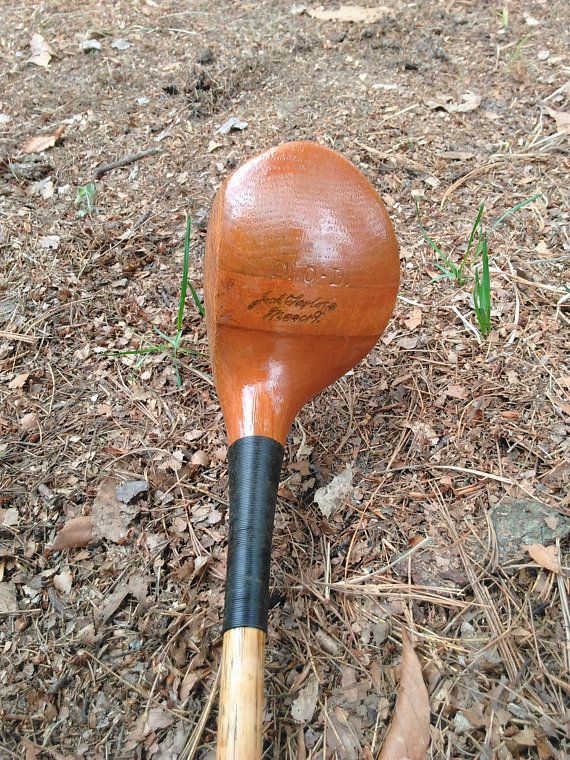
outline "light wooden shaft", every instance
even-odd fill
[[[260,760],[262,753],[262,730],[264,697],[263,680],[265,641],[266,635],[263,631],[252,628],[235,628],[224,632],[223,644],[220,701],[220,711],[218,721],[217,760]]]

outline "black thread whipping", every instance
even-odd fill
[[[275,508],[281,468],[284,452],[283,446],[272,438],[264,436],[248,436],[235,441],[228,449],[229,496],[229,533],[227,569],[223,631],[238,627],[253,627],[267,632],[270,562]]]

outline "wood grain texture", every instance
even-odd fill
[[[218,719],[217,760],[260,760],[262,753],[262,730],[264,697],[263,688],[263,677],[265,642],[266,634],[260,630],[252,628],[234,628],[224,633],[223,644],[220,700],[220,711]]]
[[[247,435],[266,435],[284,444],[294,416],[308,400],[352,367],[373,347],[392,313],[399,284],[398,244],[384,205],[368,180],[348,161],[331,150],[311,142],[286,143],[253,158],[233,173],[220,189],[215,200],[208,229],[205,264],[205,300],[207,325],[215,378],[230,442]]]

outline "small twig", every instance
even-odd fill
[[[218,688],[221,672],[221,664],[217,672],[205,705],[197,724],[189,737],[183,750],[180,756],[180,760],[193,760],[195,754],[198,748],[199,743],[210,713]]]
[[[10,340],[20,341],[32,344],[37,342],[37,338],[33,336],[24,335],[17,333],[10,332],[4,331],[0,331],[0,337],[5,339]]]
[[[109,172],[117,168],[120,168],[138,161],[143,158],[153,155],[160,152],[159,147],[151,147],[134,154],[132,154],[113,162],[106,164],[102,164],[95,168],[93,175],[94,179],[98,179],[104,174]]]

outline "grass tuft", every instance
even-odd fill
[[[139,356],[139,360],[135,365],[135,369],[140,368],[144,362],[145,358],[150,355],[163,353],[170,355],[175,369],[178,388],[183,384],[180,372],[180,355],[201,355],[197,351],[185,348],[181,345],[183,334],[183,324],[187,292],[190,289],[194,303],[200,315],[205,317],[205,310],[201,300],[189,277],[189,263],[191,228],[191,220],[188,216],[186,226],[183,265],[179,300],[176,324],[176,335],[168,336],[155,326],[153,326],[154,331],[165,341],[159,344],[151,344],[142,348],[116,352],[109,354],[114,358],[132,355]],[[141,337],[141,341],[146,340]]]
[[[483,232],[483,218],[485,210],[484,203],[480,205],[469,236],[465,253],[458,264],[438,246],[428,233],[421,219],[418,199],[416,197],[416,214],[420,230],[425,241],[435,253],[438,259],[433,264],[442,273],[433,278],[433,282],[446,279],[460,286],[466,285],[472,276],[474,277],[473,294],[474,308],[482,337],[487,337],[491,331],[491,289],[489,271],[489,238],[503,221],[524,207],[542,197],[543,193],[538,193],[522,201],[505,211],[492,225],[487,233]]]

